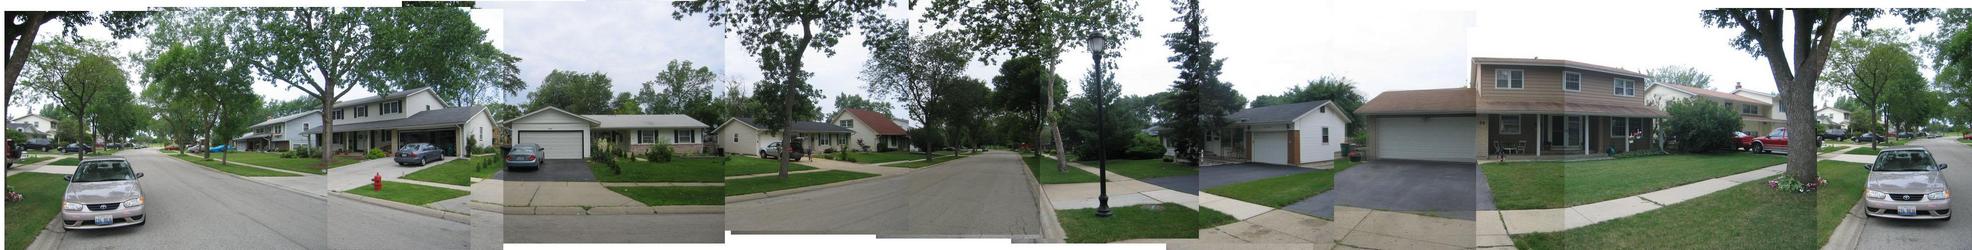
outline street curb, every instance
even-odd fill
[[[66,234],[66,230],[61,226],[59,214],[57,214],[55,218],[51,218],[51,220],[25,249],[32,250],[43,250],[60,249]]]
[[[301,194],[319,199],[326,200],[327,194],[317,193],[268,182],[255,179],[245,176],[236,175],[208,167],[167,155],[165,158],[183,162],[194,166],[195,168],[241,179],[284,190]]]
[[[1859,215],[1863,210],[1863,206],[1859,199],[1858,203],[1851,208],[1849,212],[1843,214],[1841,223],[1837,226],[1829,237],[1827,243],[1819,249],[1827,250],[1839,250],[1856,249],[1861,237],[1862,229],[1867,223],[1868,217]]]
[[[677,205],[675,206],[622,206],[588,207],[565,206],[547,207],[501,207],[499,213],[506,215],[632,215],[655,214],[717,214],[724,213],[724,205]],[[491,211],[477,207],[479,205],[471,205],[483,211]]]
[[[822,189],[861,183],[890,178],[909,174],[909,172],[891,175],[880,175],[874,177],[843,181],[818,185],[789,189],[733,196],[729,196],[725,198],[725,204],[776,197]],[[836,170],[860,173],[865,172],[860,172],[845,170]],[[865,173],[869,174],[875,173]]]
[[[1034,191],[1039,199],[1037,205],[1043,226],[1042,231],[1042,238],[1038,240],[1047,243],[1065,243],[1065,230],[1060,223],[1059,218],[1051,204],[1051,198],[1047,196],[1035,176],[1036,176],[1031,167],[1026,164],[1024,158],[1020,156],[1018,152],[1014,152],[1015,156],[1020,162],[1022,171],[1027,175],[1030,186]]]
[[[445,211],[417,205],[406,204],[342,192],[330,192],[333,196],[363,202],[407,212],[448,220],[456,222],[470,224],[470,215]]]
[[[605,187],[723,187],[725,183],[721,182],[598,182]]]

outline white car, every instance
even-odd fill
[[[780,156],[777,152],[783,151],[782,142],[774,142],[758,149],[758,155],[762,158],[772,158]],[[802,152],[794,151],[788,152],[790,156],[789,160],[794,161],[798,161],[803,157]]]

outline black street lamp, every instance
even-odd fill
[[[1085,44],[1092,54],[1096,75],[1095,88],[1096,105],[1098,132],[1096,146],[1099,174],[1099,205],[1096,211],[1096,217],[1111,217],[1111,213],[1106,188],[1107,176],[1106,165],[1106,152],[1103,146],[1105,141],[1108,128],[1105,123],[1107,114],[1105,108],[1107,100],[1105,100],[1106,91],[1103,82],[1106,76],[1103,72],[1102,57],[1107,45],[1106,39],[1099,35],[1092,35],[1086,37]]]

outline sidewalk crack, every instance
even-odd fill
[[[1667,205],[1647,198],[1642,196],[1636,196],[1640,199],[1655,205],[1659,207],[1663,207],[1667,206]]]

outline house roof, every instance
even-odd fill
[[[1551,66],[1582,69],[1640,78],[1647,77],[1641,73],[1620,68],[1599,65],[1559,59],[1519,58],[1474,57],[1472,60],[1474,64],[1515,65]]]
[[[334,108],[346,107],[361,104],[370,103],[386,99],[393,99],[402,98],[418,92],[427,92],[432,91],[427,87],[420,87],[391,93],[380,96],[373,96],[350,100],[341,101],[332,106]]]
[[[868,126],[879,135],[906,135],[906,130],[884,114],[862,109],[845,108],[843,111],[850,114],[858,120],[862,121],[862,123]]]
[[[334,125],[334,132],[342,132],[383,129],[402,128],[423,128],[462,124],[478,114],[484,112],[484,106],[473,106],[446,108],[420,112],[405,118],[379,121]],[[321,126],[306,129],[303,133],[321,133]]]
[[[1681,85],[1679,84],[1652,84],[1652,87],[1658,87],[1660,86],[1688,94],[1722,99],[1740,103],[1748,103],[1764,105],[1772,105],[1771,103],[1743,96],[1701,88]]]
[[[1475,92],[1469,88],[1447,88],[1442,89],[1407,90],[1397,91],[1385,91],[1358,108],[1355,113],[1365,115],[1411,115],[1434,114],[1471,114],[1475,112]]]
[[[9,129],[13,129],[29,133],[41,133],[34,125],[26,123],[10,123],[12,122],[6,124]]]
[[[624,129],[647,128],[708,128],[709,126],[690,117],[685,115],[673,114],[662,114],[658,115],[584,115],[585,117],[599,122],[598,129]]]
[[[1331,103],[1326,100],[1274,105],[1241,110],[1228,116],[1228,118],[1233,120],[1240,124],[1252,124],[1273,123],[1290,122],[1302,115]]]
[[[18,121],[18,120],[27,118],[32,117],[37,117],[44,120],[54,120],[47,117],[38,115],[39,114],[27,114],[20,117],[18,117],[8,120],[11,121]]]
[[[1823,107],[1816,110],[1817,112],[1825,110],[1828,110],[1846,114],[1851,112],[1849,111],[1832,107]]]
[[[310,115],[318,114],[321,111],[317,110],[310,110],[308,111],[302,112],[285,116],[273,118],[263,122],[250,126],[251,127],[258,127],[276,124],[280,124],[295,119]]]
[[[602,124],[601,122],[586,115],[579,115],[554,107],[545,107],[510,119],[497,122],[500,124],[507,124],[522,119],[546,112],[551,111],[578,118],[587,121],[593,126]]]
[[[807,121],[799,121],[794,123],[791,127],[786,130],[799,133],[854,133],[850,129],[826,123]],[[757,129],[764,129],[765,127],[755,122],[754,118],[733,118],[732,120],[744,125]]]
[[[1739,88],[1741,89],[1735,89],[1731,94],[1737,94],[1743,92],[1755,94],[1768,97],[1775,97],[1776,95],[1772,93],[1747,89]]]

